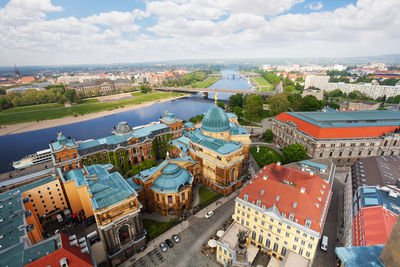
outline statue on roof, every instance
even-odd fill
[[[214,100],[215,98],[215,104],[217,104],[217,99],[218,101],[217,94],[219,93],[215,93]]]
[[[165,114],[166,117],[168,113],[168,112],[166,109]]]

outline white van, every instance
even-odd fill
[[[321,243],[321,250],[325,251],[326,253],[328,246],[328,238],[327,236],[323,236]]]

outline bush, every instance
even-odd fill
[[[273,139],[274,135],[272,131],[273,130],[268,129],[264,132],[263,137],[264,135],[264,141],[271,141]]]
[[[285,160],[284,159],[281,155],[271,148],[263,146],[258,147],[260,148],[259,152],[257,154],[257,147],[251,147],[250,152],[259,167],[261,168],[266,165],[273,163],[279,162],[283,162]]]

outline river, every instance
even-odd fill
[[[93,139],[111,135],[111,131],[116,124],[121,121],[126,121],[133,127],[143,125],[157,120],[167,111],[173,113],[179,118],[187,120],[191,117],[205,112],[214,105],[214,93],[209,93],[208,99],[202,98],[201,94],[192,95],[184,98],[160,103],[156,103],[150,106],[86,121],[39,130],[17,134],[1,136],[0,139],[1,148],[0,159],[0,173],[13,170],[12,162],[20,159],[25,156],[36,152],[37,151],[49,148],[49,143],[57,138],[57,132],[61,131],[66,136],[73,137],[76,141],[80,140]],[[221,72],[223,77],[209,88],[249,90],[249,85],[245,77],[241,78],[238,72],[231,70],[225,70]],[[222,100],[227,100],[231,94],[227,93],[219,93],[217,97]],[[232,78],[235,74],[235,79]]]

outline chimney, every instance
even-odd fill
[[[281,162],[277,162],[277,166],[280,166],[281,164]]]
[[[300,193],[305,193],[306,189],[303,187],[301,187],[300,191],[302,192]]]
[[[263,180],[267,180],[268,176],[269,175],[264,175],[263,178]]]

